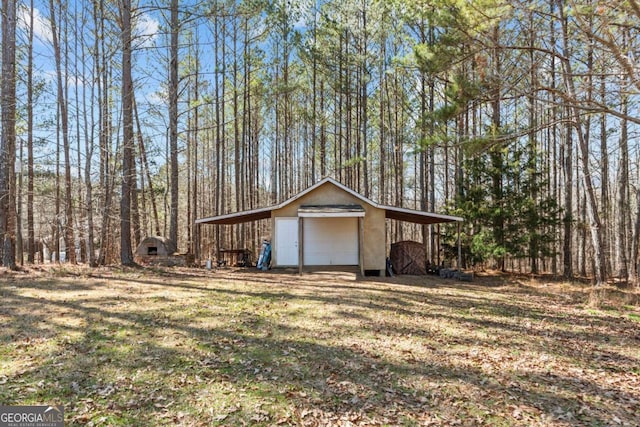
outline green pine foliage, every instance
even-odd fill
[[[503,147],[494,146],[488,150],[465,157],[463,164],[463,177],[460,183],[454,207],[449,209],[450,213],[464,216],[466,221],[461,236],[463,255],[466,265],[480,265],[502,268],[505,258],[530,259],[533,271],[537,269],[537,260],[546,257],[554,255],[554,230],[560,223],[561,216],[557,201],[542,191],[547,184],[542,177],[546,175],[534,167],[539,164],[539,154],[517,141]],[[452,229],[448,236],[451,247],[455,246],[456,237]],[[470,145],[476,148],[477,141]]]

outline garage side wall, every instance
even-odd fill
[[[384,210],[376,208],[347,192],[330,183],[326,183],[287,205],[272,212],[272,226],[275,231],[275,217],[297,217],[300,206],[305,205],[341,205],[358,204],[365,208],[363,250],[363,269],[368,270],[384,270],[386,266],[385,217]]]

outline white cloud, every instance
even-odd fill
[[[43,16],[37,8],[34,8],[34,24],[33,29],[34,33],[34,37],[44,42],[52,43],[52,33],[49,20]],[[17,13],[18,26],[28,31],[30,27],[30,10],[25,6],[19,6]]]
[[[149,15],[145,13],[138,15],[134,25],[133,33],[138,42],[136,47],[147,47],[151,46],[159,31],[159,22]]]

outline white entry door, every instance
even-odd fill
[[[281,218],[275,218],[275,238],[274,265],[279,266],[298,266],[298,218],[279,217]]]
[[[332,218],[304,218],[303,224],[304,248],[304,264],[312,266],[345,265],[359,265],[359,250],[358,218],[348,217],[334,217]]]

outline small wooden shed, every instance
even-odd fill
[[[425,275],[427,271],[426,270],[425,247],[423,243],[412,241],[399,241],[391,244],[389,257],[393,266],[394,271],[398,274],[417,275]]]
[[[423,224],[429,224],[462,221],[462,218],[397,207],[382,205],[371,200],[331,178],[326,178],[280,204],[264,208],[198,219],[195,224],[234,224],[265,219],[272,219],[272,265],[276,267],[298,267],[300,272],[307,266],[358,266],[363,275],[366,271],[384,274],[386,266],[386,218]]]
[[[174,242],[169,238],[161,236],[150,236],[143,239],[136,249],[135,255],[142,258],[151,257],[168,257],[176,252],[177,248]]]

